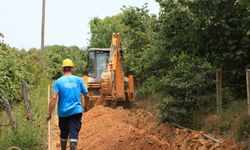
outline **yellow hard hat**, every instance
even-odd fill
[[[68,59],[64,59],[66,60],[63,60],[62,67],[73,67],[74,66],[72,60]]]

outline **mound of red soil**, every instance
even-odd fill
[[[227,140],[220,142],[215,142],[211,140],[204,137],[204,133],[200,131],[191,131],[186,129],[182,129],[176,128],[168,124],[157,124],[156,119],[146,112],[140,109],[125,110],[121,108],[113,109],[106,107],[101,106],[97,106],[86,113],[84,113],[82,121],[82,128],[80,132],[79,139],[78,149],[81,150],[150,150],[208,150],[220,150],[225,149],[230,150],[236,150],[243,149],[232,140]],[[57,149],[60,145],[58,136],[60,131],[54,126],[54,135],[57,139],[56,145]]]

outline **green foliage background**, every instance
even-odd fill
[[[22,80],[26,80],[30,78],[29,77],[30,73],[29,72],[24,69],[26,69],[25,67],[26,61],[22,59],[22,54],[17,52],[16,49],[12,48],[7,45],[3,43],[0,43],[0,92],[0,99],[2,100],[3,98],[7,99],[11,102],[16,102],[21,100],[21,96],[20,92],[21,92],[20,88],[22,81]]]
[[[58,79],[62,74],[61,64],[64,59],[68,58],[72,59],[75,65],[74,69],[76,75],[81,76],[83,75],[86,69],[86,51],[80,49],[76,46],[70,46],[70,47],[55,45],[46,47],[46,63],[44,76],[41,75],[41,70],[40,59],[41,51],[38,49],[31,49],[27,51],[13,48],[6,44],[2,40],[0,44],[0,108],[4,110],[2,100],[4,98],[10,102],[12,111],[17,125],[16,131],[13,131],[10,126],[0,127],[0,149],[7,149],[12,146],[16,146],[22,149],[46,149],[47,123],[46,119],[47,109],[47,84],[51,85],[52,79]],[[29,92],[32,108],[33,115],[35,120],[32,122],[28,121],[25,111],[25,106],[22,100],[21,89],[21,85],[23,80],[27,81],[29,85]],[[9,125],[9,120],[7,115],[3,110],[0,113],[0,125]],[[2,33],[0,35],[3,39]]]
[[[218,66],[224,71],[228,71],[231,73],[223,74],[224,83],[237,84],[244,84],[245,81],[244,70],[250,66],[250,9],[247,1],[241,0],[212,0],[208,1],[198,0],[156,0],[160,6],[160,11],[158,15],[150,14],[146,4],[142,8],[134,7],[123,7],[120,14],[102,19],[96,18],[90,21],[91,35],[90,46],[100,47],[107,46],[101,42],[110,43],[111,37],[106,35],[119,30],[123,35],[122,43],[125,50],[125,70],[127,74],[133,74],[136,78],[136,83],[138,87],[138,92],[142,97],[148,95],[154,95],[158,102],[157,106],[160,120],[178,123],[182,125],[192,127],[196,124],[195,119],[195,113],[208,102],[203,102],[204,96],[214,95],[215,91],[215,70]],[[228,87],[228,92],[235,97],[245,97],[244,87]],[[98,43],[96,39],[102,40]],[[114,26],[118,28],[109,28]],[[105,33],[102,32],[107,29]]]
[[[160,121],[176,123],[193,128],[197,127],[196,114],[199,113],[200,108],[207,108],[209,97],[213,97],[215,90],[215,74],[214,70],[219,66],[224,71],[231,72],[223,75],[225,83],[236,84],[245,84],[244,70],[250,67],[250,5],[249,0],[156,0],[160,7],[160,14],[150,14],[146,4],[142,8],[128,6],[124,6],[119,14],[102,19],[95,17],[89,22],[91,35],[88,47],[108,48],[110,45],[112,32],[121,32],[123,36],[122,42],[125,53],[125,70],[126,74],[133,74],[136,79],[137,93],[142,97],[146,97],[151,94],[157,102],[156,108],[157,108]],[[10,128],[6,129],[0,129],[0,142],[2,147],[6,149],[10,146],[16,145],[24,149],[28,149],[32,146],[38,149],[44,149],[44,143],[46,128],[46,122],[43,120],[47,111],[47,102],[46,87],[52,79],[58,79],[62,74],[61,63],[64,59],[68,58],[72,59],[75,65],[75,74],[81,76],[85,74],[86,70],[86,51],[76,46],[70,46],[70,47],[58,45],[46,46],[46,53],[45,80],[42,80],[40,69],[40,49],[21,50],[21,51],[4,43],[4,35],[0,32],[0,107],[3,108],[1,100],[5,98],[10,101],[17,119],[18,127],[18,132],[12,132]],[[21,103],[21,82],[26,79],[30,85],[32,101],[36,120],[32,125],[25,118],[24,107]],[[250,132],[246,117],[242,115],[237,123],[237,130],[236,137],[240,140],[244,138],[246,132]],[[230,97],[241,98],[245,98],[245,88],[240,86],[236,87],[224,85],[225,92],[230,93]],[[8,123],[6,115],[2,113],[0,119],[2,123]],[[222,128],[230,126],[228,119],[221,127]]]
[[[81,49],[76,46],[71,46],[69,47],[57,45],[51,45],[53,46],[49,46],[45,47],[46,55],[46,65],[45,69],[48,77],[54,79],[56,79],[62,76],[62,68],[61,66],[64,59],[68,58],[72,60],[74,64],[74,74],[79,76],[83,76],[86,71],[86,61],[87,57],[86,55],[86,51]]]

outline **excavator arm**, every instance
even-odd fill
[[[120,52],[121,48],[121,34],[119,33],[113,33],[112,36],[111,50],[113,55],[110,55],[110,60],[111,60],[110,64],[113,66],[111,67],[114,74],[113,79],[114,77],[114,84],[113,82],[114,89],[113,93],[115,98],[120,100],[124,100],[125,98],[124,80],[124,73],[122,65],[123,62],[122,57]]]

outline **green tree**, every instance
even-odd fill
[[[3,43],[3,40],[4,36],[0,31],[0,43]]]
[[[160,40],[162,40],[162,47],[172,53],[187,52],[192,55],[207,58],[209,62],[215,66],[222,67],[224,71],[242,70],[242,72],[234,72],[224,77],[229,83],[234,84],[244,83],[244,69],[249,67],[250,62],[249,58],[250,54],[249,47],[250,49],[250,10],[246,6],[241,4],[236,0],[226,0],[222,1],[214,0],[209,1],[197,0],[190,1],[188,0],[158,0],[161,8],[161,12],[159,18],[159,26]],[[241,95],[242,88],[236,87],[238,88],[233,88],[233,91]]]
[[[62,70],[61,65],[63,60],[67,58],[71,59],[73,62],[75,66],[74,65],[75,74],[79,76],[83,76],[86,70],[86,51],[84,50],[79,49],[77,46],[71,46],[69,47],[57,45],[52,45],[54,46],[49,46],[45,47],[46,53],[46,72],[48,73],[48,77],[51,78],[55,79],[59,78],[62,74]]]
[[[152,42],[156,41],[155,40],[154,38],[155,30],[154,30],[156,25],[157,19],[156,15],[150,15],[146,4],[142,8],[134,7],[123,7],[122,12],[123,13],[122,22],[126,27],[124,31],[124,32],[126,36],[126,40],[124,41],[125,53],[125,68],[127,73],[132,74],[139,79],[144,80],[146,77],[144,71],[145,71],[143,67],[144,63],[148,63],[143,61],[144,54],[145,49],[147,49],[151,48]]]
[[[89,48],[109,48],[111,43],[112,33],[115,32],[121,32],[123,31],[125,26],[121,23],[122,14],[120,14],[110,17],[106,17],[103,19],[101,19],[97,17],[93,18],[89,23],[90,27],[90,31],[91,35]],[[125,37],[124,35],[123,38]]]
[[[250,1],[248,0],[240,0],[240,1],[243,5],[247,5],[250,9]]]
[[[0,31],[0,37],[3,38],[4,38],[4,36]]]
[[[200,97],[209,93],[208,88],[214,83],[211,77],[214,73],[213,70],[217,67],[222,67],[222,69],[227,71],[242,70],[250,66],[250,50],[250,11],[246,1],[230,0],[213,0],[209,1],[199,0],[157,0],[160,6],[160,12],[158,16],[150,14],[146,5],[141,8],[135,7],[123,7],[120,21],[114,20],[104,21],[97,18],[96,24],[102,24],[99,26],[92,26],[96,29],[90,31],[100,36],[105,35],[103,28],[112,24],[122,24],[121,32],[125,34],[125,40],[123,40],[123,45],[125,49],[125,66],[126,72],[132,74],[141,81],[142,87],[138,92],[149,94],[156,94],[159,100],[158,107],[162,121],[171,121],[192,126],[193,117],[192,117],[197,105],[200,105]],[[228,79],[228,82],[235,83],[244,83],[245,78],[243,73],[234,73],[224,77]],[[108,37],[104,36],[98,39],[94,34],[90,34],[94,37],[89,43],[101,43],[100,40],[106,43],[110,41]],[[243,91],[241,87],[233,90],[242,95],[239,91]],[[92,44],[104,46],[103,44]],[[188,120],[184,119],[189,116]]]
[[[33,85],[37,85],[40,81],[41,80],[40,69],[40,51],[37,49],[33,48],[26,51],[21,51],[23,61],[24,59],[25,61],[25,71],[26,69],[29,73],[30,71],[29,79],[30,77],[29,83]]]

